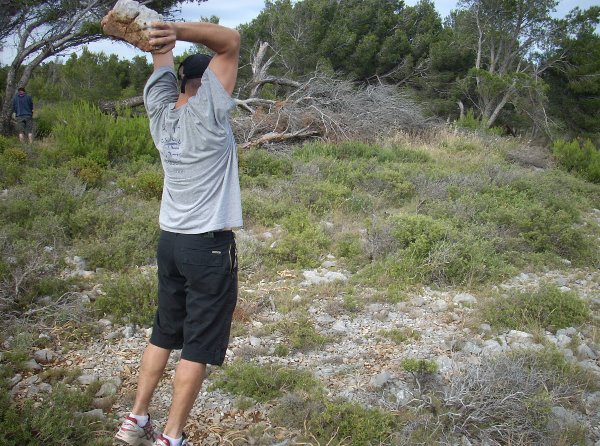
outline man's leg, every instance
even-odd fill
[[[153,394],[164,372],[171,350],[161,348],[148,343],[143,355],[141,364],[135,401],[132,412],[134,414],[143,416],[148,414],[148,408]]]
[[[33,142],[33,135],[34,134],[30,133],[28,135],[29,144],[32,144]]]
[[[22,144],[23,143],[25,142],[25,135],[23,133],[19,133],[19,140]]]
[[[188,417],[201,388],[205,375],[206,365],[182,359],[177,366],[174,383],[174,390],[172,402],[168,417],[167,423],[164,429],[164,433],[170,437],[180,439]]]

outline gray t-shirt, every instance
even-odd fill
[[[161,67],[152,74],[144,88],[144,102],[150,121],[150,129],[153,140],[160,153],[164,174],[164,183],[159,221],[161,229],[172,232],[188,234],[202,233],[227,228],[239,227],[243,225],[239,181],[237,151],[228,116],[235,104],[210,68],[205,71],[199,91],[184,105],[176,109],[175,104],[179,96],[175,71],[170,67]]]

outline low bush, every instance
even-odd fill
[[[284,232],[280,240],[278,240],[275,247],[270,251],[271,255],[267,261],[272,263],[275,262],[279,264],[293,264],[295,268],[312,267],[318,266],[320,257],[323,251],[328,248],[331,242],[323,230],[309,220],[309,216],[300,212],[294,212],[282,219],[282,224]]]
[[[262,177],[267,184],[271,178],[289,178],[293,170],[293,162],[288,158],[281,155],[275,155],[261,149],[251,149],[253,150],[239,152],[239,165],[240,175],[243,183],[244,177],[257,178]]]
[[[35,133],[36,139],[40,139],[45,138],[51,135],[54,128],[58,121],[58,117],[59,109],[63,109],[69,106],[66,104],[59,104],[55,105],[42,107],[37,110],[35,120]]]
[[[21,231],[10,231],[5,227],[0,230],[0,253],[2,260],[0,264],[0,311],[6,315],[18,316],[29,309],[30,304],[37,295],[36,286],[54,276],[61,265],[57,257],[57,251],[53,249],[45,249],[44,244],[35,239],[24,240],[19,237]],[[40,233],[38,237],[43,237]]]
[[[566,258],[578,265],[596,264],[600,260],[600,255],[595,245],[590,242],[590,237],[586,230],[575,226],[580,222],[581,208],[586,205],[579,196],[593,195],[589,192],[564,190],[550,183],[550,178],[541,178],[534,179],[521,179],[510,185],[499,187],[486,187],[478,191],[463,190],[455,199],[434,201],[428,207],[427,212],[430,216],[440,218],[450,218],[463,227],[462,231],[477,232],[483,227],[496,239],[503,252],[514,252],[511,263],[516,264],[521,259],[527,258],[531,253],[549,255],[558,258]],[[542,190],[541,184],[547,185],[546,190]],[[547,188],[556,191],[551,195]]]
[[[411,358],[404,358],[401,363],[402,367],[405,371],[418,376],[425,375],[429,375],[437,373],[438,369],[437,363],[431,360]]]
[[[366,263],[366,254],[363,248],[361,239],[358,234],[348,233],[342,233],[335,241],[335,252],[338,257],[343,259],[352,267],[357,267]]]
[[[341,207],[348,201],[352,193],[350,189],[342,185],[331,183],[327,181],[316,181],[307,178],[307,179],[299,182],[296,186],[293,195],[296,201],[315,215],[320,216],[331,213],[332,211]]]
[[[75,176],[83,181],[87,185],[90,187],[100,186],[104,170],[95,160],[79,157],[70,160],[65,164]]]
[[[306,161],[310,161],[316,158],[332,158],[342,160],[369,159],[373,158],[379,161],[389,161],[393,159],[393,155],[391,149],[385,149],[376,145],[353,141],[348,141],[337,144],[327,143],[309,143],[305,144],[294,152],[294,157]]]
[[[4,188],[14,185],[21,182],[24,170],[30,156],[22,149],[11,146],[4,149],[0,154],[0,186]]]
[[[462,128],[498,136],[504,134],[504,130],[500,127],[488,127],[485,121],[476,117],[473,110],[469,109],[464,116],[455,122],[455,126]]]
[[[285,368],[272,365],[261,366],[251,363],[246,363],[237,361],[224,368],[223,373],[217,377],[213,385],[217,388],[221,388],[239,396],[249,397],[261,402],[266,402],[282,396],[284,392],[305,391],[314,392],[320,390],[320,383],[310,372],[298,369]]]
[[[305,144],[294,152],[294,157],[304,161],[311,161],[317,158],[331,158],[339,160],[347,160],[374,159],[381,163],[391,162],[410,163],[426,163],[432,160],[427,153],[416,150],[404,148],[400,146],[382,146],[353,141],[348,141],[335,144],[331,143],[309,143]]]
[[[132,177],[122,177],[119,182],[119,184],[126,192],[134,194],[146,200],[161,199],[163,188],[164,175],[161,169],[157,166],[153,169],[149,168],[139,171]]]
[[[110,316],[117,320],[149,327],[153,321],[157,303],[157,292],[158,280],[155,272],[150,270],[132,270],[127,272],[114,275],[106,276],[105,284],[102,288],[105,294],[94,301],[94,306],[101,314]]]
[[[87,157],[103,167],[111,163],[129,161],[143,158],[157,160],[159,156],[150,135],[147,118],[143,116],[134,116],[127,113],[115,119],[111,116],[103,113],[96,107],[87,103],[79,102],[58,110],[53,132],[59,151],[59,157],[66,159],[77,157]]]
[[[469,285],[488,282],[494,279],[505,277],[512,270],[496,246],[497,241],[489,236],[482,228],[458,228],[450,221],[437,219],[424,215],[402,215],[391,219],[388,231],[392,241],[381,248],[383,254],[388,253],[385,257],[378,259],[359,272],[359,276],[367,279],[372,283],[387,286],[394,284],[398,286],[422,283],[442,285]]]
[[[86,260],[89,268],[94,269],[100,267],[116,271],[129,267],[146,265],[154,262],[157,243],[160,230],[157,222],[159,211],[157,201],[143,201],[129,197],[123,197],[111,202],[86,206],[78,209],[73,215],[70,222],[73,233],[77,237],[74,241],[75,252]]]
[[[578,326],[590,319],[590,309],[586,302],[580,299],[574,291],[564,292],[552,285],[544,285],[539,290],[531,292],[515,291],[506,296],[497,296],[484,302],[480,309],[482,317],[495,328],[502,329],[508,328],[518,330],[540,328],[555,331],[562,328]]]
[[[289,341],[291,349],[306,351],[322,346],[328,341],[327,337],[322,335],[317,332],[314,325],[311,320],[305,317],[302,317],[296,320],[292,319],[286,319],[276,324],[275,329],[282,332],[282,333]]]
[[[19,142],[17,138],[0,135],[0,154],[4,152],[6,149],[19,146]]]
[[[255,188],[250,189],[242,188],[242,206],[244,221],[250,225],[261,225],[270,227],[281,222],[287,216],[296,211],[300,212],[299,204],[293,201],[287,191],[280,190],[274,191],[266,190]]]
[[[571,141],[559,140],[554,142],[552,149],[555,156],[562,167],[568,171],[573,172],[580,175],[587,180],[596,183],[600,183],[600,150],[589,140],[575,140]]]
[[[307,424],[310,433],[319,440],[331,443],[335,439],[335,444],[355,446],[367,446],[375,444],[388,444],[390,437],[398,428],[397,417],[393,414],[380,409],[368,409],[356,403],[344,402],[326,402],[324,410],[314,415]]]

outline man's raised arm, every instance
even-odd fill
[[[209,66],[229,94],[233,92],[237,78],[240,44],[240,34],[235,30],[211,23],[198,22],[192,23],[185,23],[156,22],[152,24],[153,29],[150,33],[151,39],[149,43],[153,45],[164,45],[160,50],[152,53],[155,69],[164,66],[173,66],[172,50],[177,40],[203,44],[216,53]]]

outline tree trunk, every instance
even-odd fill
[[[7,136],[12,134],[13,129],[12,126],[12,99],[16,93],[17,86],[16,85],[16,69],[12,65],[7,74],[6,84],[0,117],[0,133]]]
[[[461,101],[463,100],[458,100],[457,103],[459,107],[460,113],[459,119],[461,120],[464,119],[465,115],[465,111],[463,102]]]
[[[118,109],[122,108],[131,107],[135,107],[143,105],[143,96],[138,96],[134,97],[120,100],[103,100],[99,101],[98,105],[101,111],[105,113],[117,116],[118,112]]]

